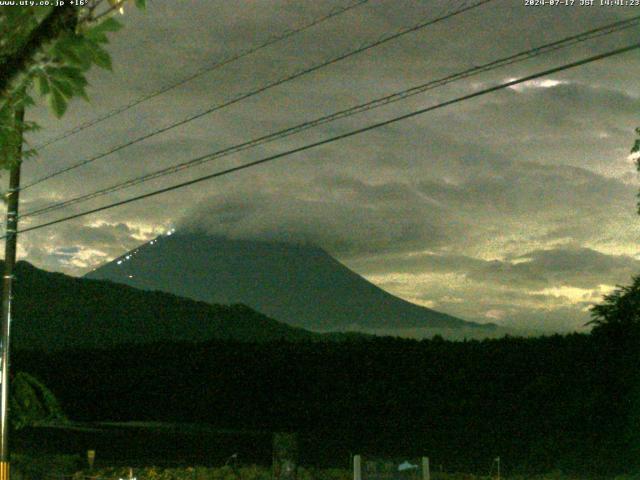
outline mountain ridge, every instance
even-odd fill
[[[103,347],[126,344],[147,344],[157,342],[200,342],[210,340],[233,340],[247,342],[330,340],[330,336],[325,336],[279,322],[243,305],[211,305],[159,291],[144,291],[110,281],[85,279],[42,270],[22,260],[16,267],[12,330],[13,341],[16,348],[51,350]]]
[[[175,233],[171,231],[88,273],[85,278],[106,279],[147,290],[159,290],[210,303],[241,303],[287,324],[315,331],[385,329],[429,328],[493,330],[495,325],[469,322],[444,313],[410,303],[379,288],[345,266],[322,249],[315,246],[269,241],[238,240],[195,233]]]

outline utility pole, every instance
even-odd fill
[[[5,254],[4,274],[2,281],[2,323],[1,327],[0,388],[0,480],[9,480],[9,460],[8,437],[9,425],[8,421],[9,401],[10,331],[13,281],[16,256],[20,177],[22,146],[22,125],[24,117],[24,109],[21,105],[15,112],[15,122],[19,132],[14,161],[10,170],[9,189],[6,195],[7,210],[6,219]]]

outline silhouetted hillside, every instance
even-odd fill
[[[258,342],[279,339],[297,340],[319,338],[316,334],[283,324],[241,305],[211,305],[166,293],[144,291],[107,281],[82,279],[38,269],[25,262],[19,262],[16,273],[13,336],[15,348],[58,349],[77,347],[102,347],[125,343],[146,343],[164,341],[204,341],[214,339],[229,339]]]

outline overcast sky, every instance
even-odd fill
[[[265,238],[316,243],[354,270],[386,290],[413,302],[470,320],[559,332],[579,328],[589,319],[587,307],[640,271],[638,218],[635,207],[638,182],[630,151],[640,112],[639,53],[635,51],[458,104],[262,166],[167,194],[20,236],[20,256],[42,268],[80,275],[170,228],[192,228],[195,223],[210,232],[240,238]],[[640,14],[640,8],[591,6],[524,6],[523,0],[497,0],[270,90],[23,192],[22,211],[93,190],[443,76],[620,19]],[[56,121],[44,107],[28,113],[45,128],[31,139],[38,143],[290,29],[297,28],[350,2],[331,0],[186,0],[153,0],[144,14],[130,9],[122,19],[126,27],[112,38],[114,73],[91,72],[91,103],[75,101],[62,121]],[[393,32],[460,7],[464,2],[449,0],[374,0],[200,78],[48,147],[24,166],[23,180],[27,183],[53,170],[78,161]],[[637,28],[463,80],[395,104],[343,120],[66,210],[69,214],[272,154],[485,88],[504,81],[639,41]],[[60,217],[61,213],[25,220],[30,225]]]

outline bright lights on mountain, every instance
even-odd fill
[[[135,250],[128,254],[116,262],[117,265],[121,265],[128,260],[129,260],[139,252],[139,249],[135,249]],[[172,228],[165,233],[166,236],[170,236],[175,233],[176,229]],[[159,237],[155,239],[150,241],[148,245],[153,245],[157,243],[159,241]],[[132,278],[131,274],[128,278]]]

